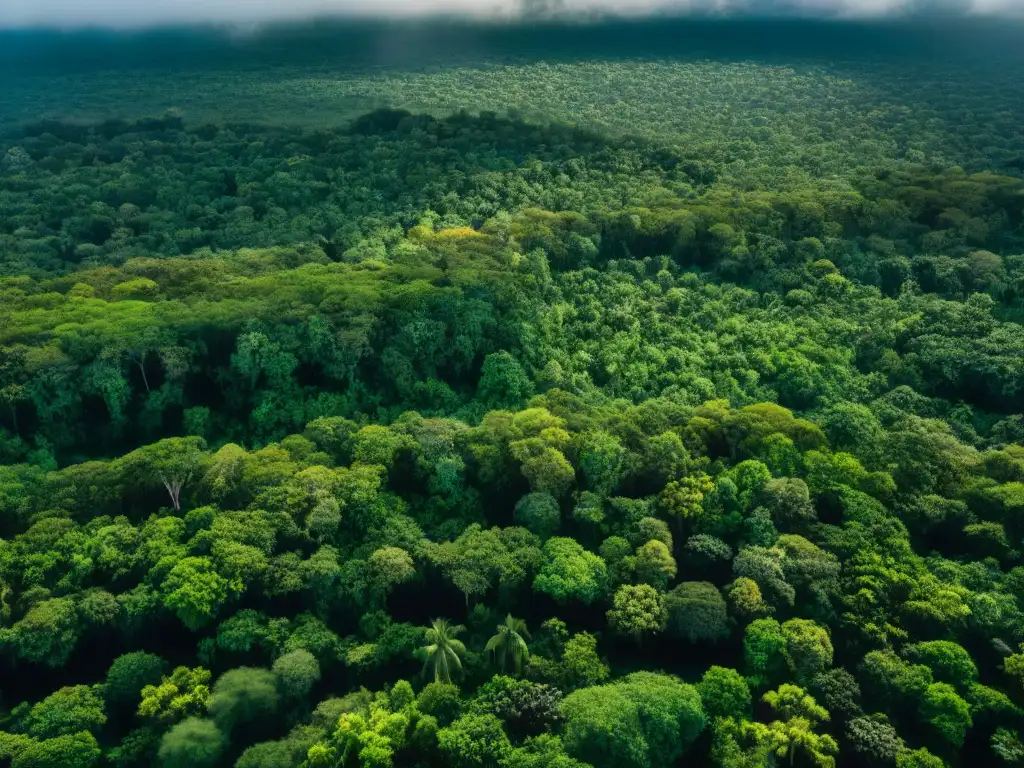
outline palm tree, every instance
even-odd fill
[[[428,669],[432,669],[435,682],[451,683],[453,671],[457,673],[462,671],[461,655],[465,654],[466,650],[465,645],[455,637],[466,629],[461,625],[450,625],[446,619],[434,619],[430,627],[425,629],[425,634],[428,645],[422,649],[426,657],[424,672]]]
[[[521,671],[523,661],[529,657],[529,650],[525,638],[530,638],[525,621],[507,615],[506,619],[497,628],[497,633],[487,643],[486,650],[493,653],[499,664],[503,673],[510,661],[517,673]]]

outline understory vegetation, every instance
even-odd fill
[[[618,60],[507,64],[355,77],[347,85],[389,105],[334,124],[188,117],[188,112],[92,121],[53,119],[54,108],[16,107],[0,148],[0,762],[19,768],[301,768],[669,768],[674,765],[932,768],[1024,764],[1024,109],[1012,71],[966,69],[950,84],[902,61],[835,69],[757,63]]]

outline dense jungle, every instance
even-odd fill
[[[452,21],[294,24],[261,31],[0,32],[0,765],[15,768],[772,768],[1024,766],[1024,51],[1024,26],[987,22],[666,21],[509,24]]]

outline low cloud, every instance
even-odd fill
[[[749,15],[776,14],[832,18],[869,18],[906,15],[923,16],[936,14],[999,15],[1024,15],[1024,0],[143,0],[1,0],[0,5],[0,28],[37,27],[78,28],[95,26],[127,29],[172,24],[211,23],[249,26],[267,22],[297,20],[321,16],[353,16],[367,18],[404,18],[439,15],[467,18],[514,19],[606,15],[641,16],[656,13],[715,15]]]

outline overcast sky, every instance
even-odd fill
[[[223,22],[247,25],[268,21],[296,19],[329,14],[406,17],[444,13],[488,17],[515,17],[524,5],[543,7],[553,2],[572,10],[608,10],[620,13],[641,14],[657,9],[693,9],[740,13],[785,9],[808,15],[855,17],[890,15],[911,12],[924,13],[933,8],[980,14],[1003,14],[1024,15],[1024,0],[0,0],[0,27],[5,28],[43,25],[70,28],[89,26],[128,28],[187,22]]]

